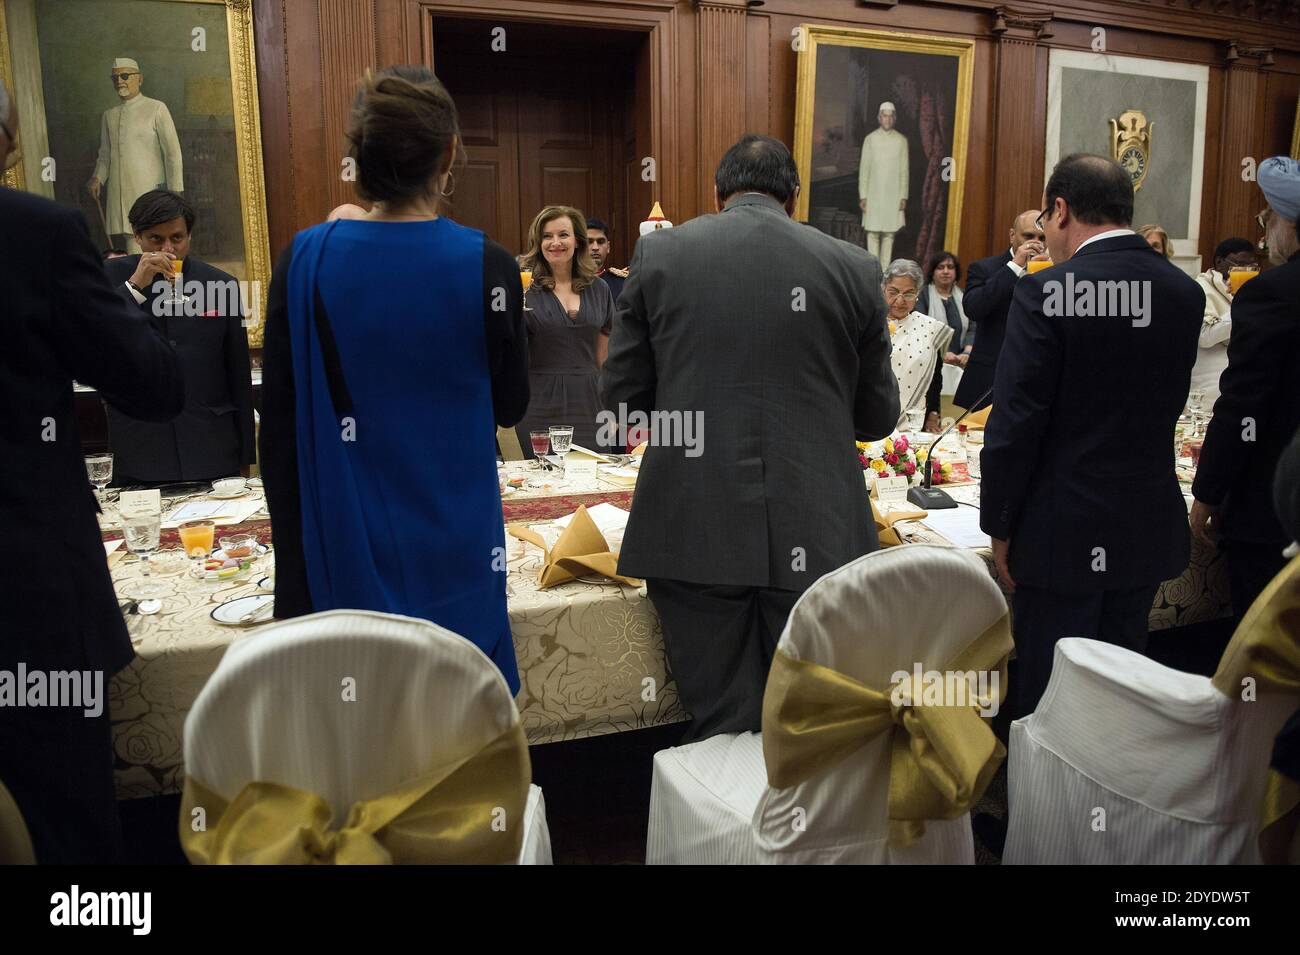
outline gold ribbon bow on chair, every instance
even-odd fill
[[[978,711],[999,705],[1005,696],[1007,661],[1013,645],[1008,618],[1005,613],[948,664],[944,671],[997,673],[998,683],[985,700],[978,698],[972,687],[963,705],[936,705],[927,701],[924,685],[917,685],[913,673],[887,691],[875,690],[829,667],[793,658],[777,649],[765,690],[762,727],[764,756],[770,786],[787,788],[823,773],[883,733],[892,733],[888,807],[891,843],[908,846],[924,833],[925,820],[957,818],[975,806],[1007,752]]]
[[[1213,679],[1215,687],[1231,699],[1241,699],[1245,679],[1253,679],[1255,691],[1286,694],[1300,702],[1300,557],[1296,557],[1275,577],[1251,606],[1229,643]],[[1300,826],[1300,783],[1270,769],[1261,812],[1261,827],[1258,838],[1261,857],[1267,863],[1286,863]]]
[[[410,781],[391,792],[353,804],[341,828],[330,829],[331,808],[319,795],[274,782],[251,781],[229,802],[193,776],[186,777],[180,821],[181,844],[192,863],[201,864],[483,864],[516,862],[522,841],[524,812],[531,774],[522,723],[518,722],[474,754]]]
[[[928,512],[924,510],[892,511],[887,514],[882,514],[878,508],[875,500],[870,500],[875,525],[880,545],[884,547],[902,545],[903,541],[898,531],[893,525],[902,521],[920,520],[928,516]]]
[[[543,550],[544,560],[539,579],[539,589],[546,589],[584,575],[594,573],[638,587],[641,580],[620,575],[617,571],[618,555],[611,552],[608,543],[588,513],[584,505],[580,505],[553,548],[548,550],[542,535],[522,525],[511,525],[506,528],[511,536],[535,544]]]

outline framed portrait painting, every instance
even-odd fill
[[[269,246],[253,41],[252,0],[0,0],[0,74],[10,85],[18,109],[21,162],[5,174],[4,185],[39,194],[82,211],[94,241],[104,250],[139,251],[127,215],[139,195],[161,187],[181,193],[196,211],[191,253],[244,283],[250,342],[261,344],[262,290],[270,278]]]
[[[896,258],[914,259],[924,267],[928,259],[944,249],[958,255],[964,168],[967,149],[975,41],[891,32],[804,25],[800,27],[795,137],[795,157],[803,187],[795,215],[825,232],[871,250],[885,264]]]

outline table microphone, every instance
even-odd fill
[[[934,440],[929,447],[924,467],[922,486],[910,488],[907,493],[907,501],[920,508],[928,510],[957,508],[958,504],[945,492],[931,487],[931,471],[934,459],[934,451],[938,444],[991,395],[993,388],[991,387],[981,396]]]

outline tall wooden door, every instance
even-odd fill
[[[563,89],[538,90],[535,76],[520,70],[490,70],[476,63],[450,59],[439,66],[439,75],[456,101],[467,158],[450,201],[449,214],[458,221],[481,230],[516,254],[526,251],[527,231],[536,213],[549,204],[573,205],[586,215],[609,219],[621,204],[621,183],[614,173],[621,164],[623,122],[614,129],[608,94],[604,89],[587,89],[575,84]]]

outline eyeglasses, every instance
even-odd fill
[[[1034,225],[1037,232],[1041,233],[1045,232],[1044,225],[1047,220],[1047,210],[1044,210],[1036,219]]]
[[[121,79],[126,79],[132,76],[139,75],[138,71],[129,71],[125,72],[114,72],[110,73],[110,79],[114,81]]]
[[[913,301],[917,299],[918,295],[916,291],[899,292],[890,286],[885,289],[885,297],[890,300],[902,299],[904,301]]]
[[[1271,207],[1267,207],[1257,214],[1255,219],[1260,229],[1266,231],[1268,227],[1269,216],[1271,211]]]

